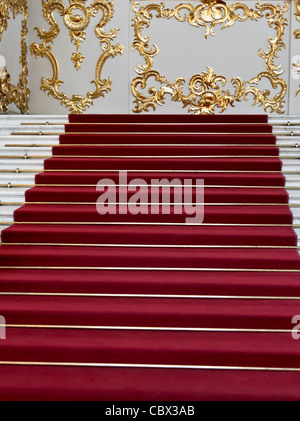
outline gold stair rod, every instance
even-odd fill
[[[174,202],[166,203],[162,203],[142,202],[138,205],[145,206],[149,206],[153,205],[164,206],[166,205],[175,206],[185,205],[190,206],[200,205],[207,206],[281,206],[296,207],[300,207],[300,203],[298,204],[284,203],[213,203],[215,202],[209,203],[204,202],[200,203],[172,203]],[[0,201],[0,206],[11,206],[34,205],[96,205],[97,201],[91,202],[62,202],[64,201],[50,202],[45,201],[37,202],[31,202],[27,201],[19,202],[4,202]],[[119,205],[123,206],[128,205],[130,206],[130,203],[126,202],[125,203],[121,202],[113,202],[109,205]]]
[[[33,172],[39,172],[37,173],[46,172],[83,172],[95,172],[99,173],[106,172],[117,173],[121,171],[124,171],[128,173],[176,173],[189,173],[193,174],[202,173],[225,173],[229,174],[234,173],[245,174],[243,173],[252,174],[289,174],[300,174],[300,171],[277,171],[251,170],[247,171],[241,170],[164,170],[154,169],[156,170],[138,169],[122,169],[124,170],[116,169],[79,169],[24,169],[16,168],[15,170],[11,169],[0,169],[0,173],[10,173]]]
[[[163,126],[168,126],[172,125],[179,126],[185,125],[192,126],[200,126],[204,125],[215,126],[221,125],[247,126],[253,126],[251,125],[260,126],[273,126],[269,123],[255,123],[251,122],[247,123],[241,123],[237,122],[232,123],[224,122],[225,123],[219,122],[214,123],[212,122],[137,122],[139,121],[133,122],[121,122],[115,121],[117,122],[71,122],[73,123],[68,122],[64,123],[50,122],[43,123],[37,122],[24,122],[20,124],[24,126],[47,125],[102,125],[111,126],[120,125],[124,125],[129,126],[127,125],[141,126],[145,125],[158,126],[158,125]],[[297,123],[292,125],[298,125]]]
[[[0,323],[0,327],[12,328],[35,329],[55,329],[96,330],[119,330],[123,331],[127,330],[134,331],[179,331],[202,332],[213,332],[217,333],[221,332],[226,333],[231,332],[242,333],[246,332],[255,333],[284,333],[291,334],[292,329],[267,329],[245,328],[216,328],[194,327],[163,327],[135,326],[102,326],[96,325],[92,326],[86,325],[49,325],[11,324],[1,325]]]
[[[4,147],[14,147],[18,148],[31,147],[58,147],[56,146],[65,147],[106,147],[110,146],[115,147],[139,147],[143,146],[150,147],[148,146],[155,147],[187,147],[191,148],[196,147],[215,147],[213,148],[222,147],[251,147],[254,149],[257,147],[263,147],[286,148],[300,148],[300,145],[296,144],[276,145],[278,144],[226,144],[222,143],[218,144],[192,144],[186,143],[182,144],[172,143],[174,144],[168,143],[167,144],[161,143],[157,144],[153,143],[131,143],[127,144],[105,143],[98,143],[72,144],[66,143],[68,144],[55,143],[57,144],[5,144]]]
[[[294,133],[295,132],[286,133],[282,132],[274,133],[259,132],[255,133],[244,132],[240,133],[233,132],[153,132],[124,132],[126,131],[118,132],[43,132],[12,132],[11,135],[16,136],[51,136],[66,135],[64,134],[72,135],[76,134],[83,135],[109,135],[113,134],[122,136],[123,134],[144,135],[142,134],[159,135],[201,135],[205,136],[216,135],[243,135],[241,136],[248,135],[254,135],[287,136],[285,137],[294,136],[300,136],[300,132]]]
[[[81,247],[114,248],[155,248],[184,248],[199,249],[203,248],[208,249],[291,249],[300,250],[300,246],[280,246],[258,245],[204,245],[180,245],[158,244],[91,244],[83,243],[79,244],[73,243],[45,243],[41,242],[33,243],[22,242],[16,243],[11,242],[7,243],[3,242],[1,246],[51,246],[60,247],[58,246],[67,247]]]
[[[186,222],[178,223],[154,222],[114,222],[108,221],[104,222],[92,221],[87,222],[83,221],[20,221],[2,221],[0,225],[64,225],[125,225],[132,226],[130,225],[143,226],[214,226],[247,227],[285,227],[300,228],[300,224],[247,224],[225,223],[184,223]]]
[[[21,366],[39,366],[62,367],[101,368],[119,368],[134,369],[138,368],[145,369],[157,369],[176,370],[180,369],[184,370],[223,371],[253,371],[258,372],[262,371],[275,372],[300,372],[300,368],[282,367],[277,367],[235,366],[197,365],[169,364],[153,364],[139,363],[135,364],[131,363],[85,363],[81,362],[77,363],[73,362],[42,362],[22,361],[24,362],[16,361],[0,361],[0,365]]]
[[[125,155],[50,155],[26,155],[0,155],[0,159],[37,159],[60,158],[80,158],[103,159],[107,158],[126,159],[192,159],[196,158],[207,159],[215,158],[222,159],[226,158],[235,159],[257,158],[282,159],[300,159],[300,155],[298,156],[291,156],[269,155],[172,155],[174,156],[166,155],[162,155],[154,156],[146,155],[142,156],[138,155],[129,156]]]
[[[0,188],[8,188],[6,189],[14,188],[29,187],[27,188],[34,187],[71,187],[75,188],[80,187],[97,187],[97,184],[50,184],[52,183],[46,184],[15,184],[8,183],[4,184],[0,184]],[[210,188],[217,188],[224,189],[222,188],[247,189],[274,189],[295,190],[300,190],[300,186],[265,186],[249,185],[251,186],[245,185],[246,186],[238,185],[206,185],[205,183],[204,187],[205,189]],[[166,185],[158,184],[160,185],[152,184],[147,188],[158,187],[170,187],[170,184]],[[129,184],[115,184],[115,187],[129,187]],[[183,186],[177,186],[180,188]]]
[[[221,300],[225,299],[236,300],[285,300],[289,301],[293,300],[297,301],[300,300],[300,297],[290,296],[257,296],[221,295],[193,295],[171,294],[130,294],[108,293],[58,293],[46,292],[48,293],[40,292],[0,292],[0,296],[38,296],[45,297],[43,296],[66,297],[83,297],[106,298],[153,298],[157,299],[161,298],[180,299],[207,299],[211,300],[212,299]]]
[[[71,266],[73,267],[65,266],[61,267],[57,266],[0,266],[0,270],[5,270],[9,269],[18,270],[24,269],[29,270],[78,270],[82,271],[86,270],[101,271],[143,271],[169,271],[192,272],[256,272],[267,272],[274,273],[272,272],[285,273],[300,273],[300,269],[267,269],[259,268],[261,269],[253,268],[206,268],[202,267],[198,268],[190,267],[178,267],[180,268],[172,267],[120,267],[116,266],[108,267],[98,267],[94,266],[90,267],[86,266],[82,267],[78,266]]]
[[[73,124],[71,125],[83,124],[90,125],[95,124],[108,125],[125,124],[144,125],[142,124],[159,125],[182,125],[186,124],[191,125],[238,125],[263,125],[278,126],[287,127],[296,126],[300,126],[300,123],[287,121],[287,123],[273,123],[269,122],[265,123],[254,123],[256,122],[241,123],[235,122],[237,123],[215,122],[216,123],[208,122],[183,122],[175,123],[173,122],[169,123],[157,122],[159,123],[153,122],[75,122],[73,123],[67,122],[24,122],[20,124],[24,126],[47,125],[45,126],[52,125],[64,125]]]

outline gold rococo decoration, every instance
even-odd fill
[[[68,7],[64,4],[63,0],[43,0],[43,14],[50,27],[49,31],[45,31],[40,28],[36,28],[39,38],[43,40],[41,44],[35,43],[31,45],[31,52],[36,58],[39,56],[47,58],[51,64],[53,73],[52,78],[42,78],[41,83],[41,89],[49,95],[58,100],[72,113],[82,113],[93,104],[93,100],[102,96],[103,97],[105,92],[110,91],[112,82],[110,78],[106,79],[101,79],[101,75],[102,69],[107,59],[123,53],[124,48],[120,43],[114,46],[111,42],[116,36],[118,28],[112,30],[108,32],[103,32],[103,27],[112,19],[114,11],[113,6],[113,1],[103,0],[94,0],[90,7],[85,7],[85,0],[69,0],[70,6]],[[74,42],[77,48],[76,53],[73,53],[72,60],[75,66],[78,70],[84,57],[79,51],[79,47],[81,43],[85,38],[85,29],[89,26],[91,16],[96,16],[99,11],[102,11],[102,17],[95,28],[95,33],[100,42],[102,48],[102,52],[97,61],[95,72],[95,79],[91,83],[95,85],[95,90],[87,92],[86,97],[75,94],[70,98],[64,93],[59,91],[59,87],[63,83],[59,78],[59,67],[58,62],[52,50],[52,46],[53,40],[60,34],[60,28],[54,17],[54,11],[58,11],[63,18],[65,24],[69,30],[72,42]],[[76,10],[82,11],[83,15],[73,15]]]
[[[166,8],[164,3],[142,6],[137,2],[132,5],[135,15],[133,19],[134,37],[132,49],[137,50],[145,60],[145,64],[136,66],[135,69],[139,76],[133,79],[131,86],[135,107],[133,111],[137,113],[156,109],[157,105],[163,105],[166,94],[171,94],[171,101],[182,102],[183,107],[189,107],[188,111],[197,114],[213,114],[216,108],[220,108],[222,113],[229,105],[233,107],[235,101],[247,100],[248,95],[252,94],[255,105],[263,106],[265,111],[283,113],[282,109],[287,89],[287,84],[280,76],[283,72],[280,65],[275,65],[274,61],[278,54],[285,46],[282,40],[287,20],[283,15],[290,8],[286,2],[283,6],[270,4],[255,4],[256,9],[250,9],[244,4],[240,3],[228,4],[220,0],[202,0],[202,4],[195,6],[191,4],[180,4],[173,9]],[[154,14],[157,18],[168,19],[173,17],[182,22],[187,22],[193,26],[205,28],[205,38],[214,35],[214,27],[220,24],[222,29],[232,26],[237,21],[256,20],[266,17],[270,28],[274,29],[276,33],[274,39],[270,36],[268,50],[258,50],[258,55],[265,61],[266,69],[248,81],[243,81],[238,77],[232,78],[231,82],[234,89],[232,93],[221,89],[227,82],[226,77],[215,74],[212,68],[208,67],[208,72],[195,75],[188,82],[189,93],[185,96],[182,88],[186,82],[183,78],[177,78],[173,84],[153,68],[154,57],[159,53],[158,45],[149,46],[149,36],[142,36],[142,30],[149,27]],[[273,89],[279,88],[279,92],[272,98],[269,90],[260,90],[257,85],[261,79],[268,79]],[[146,89],[150,77],[162,86],[158,89],[154,87],[148,88],[149,97],[145,95],[137,89]]]
[[[295,12],[296,19],[300,22],[300,0],[294,0]],[[298,29],[294,31],[295,38],[298,39],[300,38],[300,29]]]
[[[8,24],[9,14],[8,3],[5,1],[1,1],[0,6],[0,41],[1,41],[3,33],[7,28]]]
[[[297,68],[295,69],[298,74],[300,75],[300,63],[292,63],[293,66]],[[296,92],[295,94],[296,98],[297,96],[300,92],[300,85],[299,88]]]
[[[21,25],[21,40],[20,42],[21,52],[19,61],[22,67],[19,77],[19,82],[15,85],[11,84],[10,77],[6,70],[5,70],[0,79],[0,111],[8,112],[8,105],[14,103],[22,113],[29,113],[28,103],[30,94],[30,90],[28,88],[28,79],[27,48],[26,39],[28,32],[27,24],[28,20],[28,5],[27,0],[9,0],[5,1],[2,1],[0,7],[0,42],[4,32],[8,26],[8,21],[10,18],[10,13],[12,13],[14,20],[17,15],[22,14],[24,15]]]

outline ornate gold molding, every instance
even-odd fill
[[[299,21],[300,23],[300,0],[294,0],[295,11],[294,15],[296,16],[297,21]],[[294,31],[294,35],[296,39],[300,39],[300,28]],[[296,71],[299,75],[300,73],[300,65],[298,64],[292,63],[292,65],[296,67]],[[299,89],[296,91],[295,96],[296,96],[296,98],[300,91],[300,86]]]
[[[1,1],[0,6],[0,41],[1,41],[3,33],[7,28],[8,24],[9,14],[8,3],[4,1]]]
[[[111,89],[111,79],[101,79],[101,75],[102,69],[107,59],[123,53],[124,48],[120,43],[114,46],[111,42],[116,36],[118,28],[114,29],[107,33],[103,31],[103,27],[112,19],[114,11],[112,1],[104,0],[94,0],[90,7],[85,7],[85,0],[69,0],[70,6],[68,7],[64,4],[63,0],[43,0],[43,14],[50,27],[48,32],[40,28],[36,28],[38,35],[42,40],[41,44],[35,43],[31,45],[31,52],[36,58],[39,56],[47,58],[51,64],[53,72],[52,78],[41,79],[41,89],[49,95],[58,100],[72,113],[82,113],[93,104],[93,100],[102,96]],[[95,72],[95,79],[91,83],[95,85],[95,90],[87,93],[85,97],[75,94],[70,98],[64,93],[59,91],[59,87],[63,83],[59,78],[59,67],[58,62],[52,50],[52,46],[53,40],[60,34],[60,29],[55,19],[53,14],[56,9],[63,18],[65,24],[69,30],[72,42],[76,45],[76,52],[71,56],[75,66],[79,68],[84,57],[79,51],[79,47],[81,43],[85,38],[85,30],[89,24],[91,16],[96,16],[99,11],[102,11],[103,16],[95,27],[95,33],[100,42],[102,49],[102,53],[97,60]],[[73,15],[76,10],[82,11],[83,15]]]
[[[300,0],[294,0],[295,12],[296,19],[300,22]],[[300,29],[298,29],[294,31],[295,38],[298,39],[300,38]]]
[[[28,79],[27,48],[26,39],[28,31],[27,25],[28,17],[28,7],[27,0],[7,0],[6,2],[2,1],[0,7],[0,41],[1,41],[3,33],[7,28],[7,22],[10,18],[9,13],[11,12],[15,20],[16,15],[23,14],[24,16],[21,25],[21,43],[20,41],[21,52],[19,62],[21,63],[22,69],[19,77],[19,81],[17,85],[10,84],[10,77],[7,73],[0,81],[0,110],[7,112],[9,108],[7,108],[10,103],[14,103],[22,113],[29,113],[28,103],[30,94],[30,90],[28,88]]]
[[[300,63],[292,63],[292,64],[296,69],[295,68],[296,74],[297,72],[300,76]],[[300,92],[300,85],[299,88],[296,92],[295,94],[296,98],[297,96]]]
[[[198,114],[211,114],[215,112],[215,108],[220,108],[222,113],[229,105],[234,106],[234,101],[248,100],[248,95],[252,94],[254,98],[254,105],[263,106],[265,111],[283,113],[282,109],[287,88],[287,84],[280,76],[283,72],[280,65],[275,65],[274,61],[278,54],[285,46],[282,39],[287,21],[283,14],[288,10],[288,2],[282,6],[270,4],[256,4],[254,9],[250,9],[245,4],[237,3],[229,5],[221,0],[202,0],[201,4],[194,6],[190,4],[180,4],[173,9],[166,8],[164,3],[142,6],[138,3],[134,3],[132,7],[136,15],[133,19],[134,37],[132,49],[138,51],[145,61],[144,65],[138,65],[135,69],[139,76],[133,79],[131,86],[135,107],[133,111],[137,113],[151,109],[155,110],[158,105],[163,105],[166,94],[171,94],[171,101],[182,102],[183,107],[189,107],[188,111]],[[214,27],[220,24],[222,29],[232,26],[237,21],[245,21],[249,19],[256,21],[264,17],[267,19],[269,27],[275,30],[275,37],[268,37],[269,45],[267,50],[260,49],[257,54],[265,61],[266,69],[248,81],[243,81],[238,77],[232,78],[231,83],[235,89],[233,93],[220,89],[226,85],[227,79],[223,76],[218,76],[209,66],[207,74],[203,71],[202,75],[194,75],[188,83],[189,93],[184,96],[182,88],[186,82],[183,78],[177,78],[173,84],[152,67],[154,58],[159,52],[158,46],[154,44],[150,46],[149,41],[149,36],[142,36],[142,30],[149,27],[155,11],[156,18],[169,19],[174,18],[181,22],[186,22],[193,26],[205,28],[205,38],[214,35]],[[273,89],[280,88],[279,92],[272,98],[269,90],[260,90],[257,85],[261,79],[268,79]],[[148,88],[149,96],[143,95],[137,88],[146,89],[149,78],[153,78],[162,86],[158,90],[154,87]]]

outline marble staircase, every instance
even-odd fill
[[[12,203],[24,201],[24,193],[34,182],[35,175],[42,170],[45,157],[51,156],[51,145],[58,144],[58,133],[63,132],[63,124],[67,122],[67,115],[54,115],[50,116],[42,115],[0,115],[0,122],[0,231],[8,226],[13,220],[13,212],[17,207]],[[277,143],[280,147],[280,153],[282,157],[289,157],[289,159],[283,158],[283,171],[286,177],[286,183],[292,211],[294,216],[294,224],[300,225],[300,116],[280,117],[269,117],[270,122],[273,126],[273,132],[278,134]],[[299,239],[300,237],[300,228],[295,228]],[[38,123],[34,125],[24,125],[24,123]],[[298,174],[288,174],[288,172],[299,172]]]

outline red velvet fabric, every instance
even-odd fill
[[[282,329],[287,330],[291,328],[291,315],[297,314],[299,306],[296,300],[252,300],[243,299],[237,300],[225,299],[159,298],[85,297],[17,296],[0,296],[1,310],[10,324],[49,325],[97,326],[158,327],[222,328],[256,329],[258,325],[262,329]]]
[[[289,367],[289,363],[300,368],[300,361],[297,357],[298,345],[297,341],[287,341],[287,333],[269,333],[268,341],[264,341],[264,334],[248,332],[243,333],[231,332],[172,332],[148,331],[115,330],[111,331],[101,330],[92,331],[84,330],[56,330],[50,335],[47,329],[36,330],[32,329],[23,330],[24,329],[9,329],[9,341],[1,343],[1,357],[8,360],[13,357],[17,361],[43,361],[44,357],[48,361],[63,362],[67,361],[88,363],[88,361],[114,363],[123,363],[125,354],[127,363],[132,364],[165,364],[210,365],[221,364],[231,366],[257,366],[258,361],[261,366],[270,365],[281,367]]]
[[[135,122],[153,122],[170,123],[174,122],[174,115],[162,114],[130,114],[132,115],[124,114],[86,114],[82,115],[72,114],[69,117],[69,123],[89,123],[110,122],[108,123],[116,122],[120,123]],[[175,120],[179,123],[189,123],[194,122],[203,123],[207,122],[216,123],[268,123],[268,116],[263,114],[257,115],[238,115],[234,114],[230,115],[184,115],[176,115]]]
[[[285,372],[218,370],[196,370],[133,368],[103,368],[61,367],[35,367],[27,366],[17,367],[3,366],[1,370],[1,397],[5,396],[7,400],[31,400],[62,401],[66,400],[79,401],[101,400],[106,401],[183,401],[292,401],[299,400],[300,378],[297,372]]]
[[[95,204],[90,205],[76,204],[65,205],[61,204],[51,205],[26,204],[15,211],[14,214],[15,221],[20,222],[100,222],[145,223],[185,223],[186,219],[189,215],[184,212],[181,214],[174,214],[171,206],[171,214],[140,214],[136,215],[130,214],[118,214],[118,205],[116,214],[100,215],[97,211]],[[205,205],[204,223],[211,223],[246,224],[292,224],[293,219],[292,214],[288,206],[284,205],[266,206],[262,205],[258,206],[253,205],[247,206],[240,205],[226,206],[213,206]]]
[[[241,156],[245,155],[256,156],[279,156],[279,149],[273,146],[264,146],[266,147],[252,146],[211,146],[188,146],[145,146],[141,145],[137,146],[69,146],[61,145],[53,147],[53,155],[86,156],[116,156],[121,155],[128,156],[184,156],[189,155],[212,156],[234,155]]]
[[[164,245],[168,244],[179,245],[249,245],[276,246],[283,245],[296,246],[297,242],[297,238],[294,230],[290,227],[261,227],[225,226],[207,226],[203,225],[195,226],[143,226],[133,225],[129,226],[125,225],[63,225],[32,225],[28,224],[14,225],[4,231],[2,237],[4,243],[30,242],[34,243],[38,242],[55,243],[59,237],[61,243],[68,243],[77,244],[79,237],[82,244],[119,244]]]
[[[81,132],[60,135],[60,145],[53,148],[53,157],[45,161],[45,171],[35,177],[38,185],[26,192],[26,204],[14,212],[15,224],[1,233],[4,244],[0,248],[0,291],[18,295],[0,295],[0,312],[8,324],[25,325],[103,326],[107,329],[7,328],[7,340],[0,340],[0,357],[2,361],[24,361],[24,366],[0,365],[0,400],[299,400],[300,374],[293,371],[264,371],[263,367],[300,368],[300,348],[291,335],[292,317],[300,312],[298,301],[290,298],[299,296],[300,258],[296,249],[297,237],[292,227],[293,219],[284,187],[285,183],[275,138],[265,116],[175,116],[179,125],[148,124],[174,121],[174,116],[145,115],[136,116],[72,116],[66,130]],[[96,183],[103,178],[109,178],[118,184],[120,169],[128,170],[127,181],[142,177],[148,184],[153,179],[204,179],[204,225],[185,225],[186,213],[176,215],[172,206],[170,214],[121,214],[99,215],[95,203],[101,192],[96,191]],[[209,369],[28,366],[28,361],[43,362],[81,363],[210,365],[221,369]],[[256,332],[196,331],[191,329],[256,329]],[[93,122],[128,123],[112,125],[84,124]],[[224,124],[194,126],[194,122]],[[83,294],[77,297],[50,294]],[[85,294],[107,294],[111,296],[89,296]],[[117,134],[93,133],[100,130]],[[226,366],[241,367],[227,370]],[[210,130],[221,132],[215,136]],[[117,194],[125,188],[117,187]],[[234,132],[225,135],[222,130]],[[260,329],[275,330],[267,333]],[[142,135],[138,130],[150,132]],[[191,158],[178,158],[188,154]],[[256,371],[250,367],[262,367]]]
[[[276,144],[276,137],[270,133],[256,134],[247,133],[239,134],[234,133],[228,134],[221,133],[219,134],[204,133],[206,134],[196,133],[165,133],[161,134],[157,133],[97,133],[89,133],[85,134],[77,133],[65,133],[60,135],[60,144],[91,144],[102,145],[123,144],[138,144],[142,145],[149,144],[229,144],[246,144],[263,145]]]
[[[288,203],[288,193],[283,189],[277,189],[241,188],[213,188],[205,187],[205,203],[274,203],[281,204]],[[87,202],[96,202],[101,193],[94,187],[81,187],[77,186],[71,187],[54,187],[46,186],[44,187],[34,187],[26,192],[25,197],[27,202]],[[157,187],[148,188],[142,188],[143,202],[147,201],[151,204],[151,194],[156,194],[161,197],[162,195],[161,188]],[[177,196],[182,192],[182,187],[170,188],[170,197],[172,202],[174,202],[174,195]],[[121,194],[126,194],[127,187],[115,187],[117,198]],[[191,193],[194,204],[196,200],[196,190],[194,186]],[[128,198],[135,193],[128,192]]]
[[[84,158],[80,157],[68,158],[50,158],[45,160],[44,168],[48,170],[61,170],[65,169],[80,170],[133,170],[137,171],[148,170],[179,170],[186,171],[191,169],[201,171],[201,170],[252,171],[281,171],[282,163],[278,157],[268,157],[242,158],[236,157],[228,158],[220,156],[221,157],[187,158],[180,158],[176,157],[164,158],[121,158]]]
[[[271,293],[275,296],[291,297],[299,295],[299,274],[290,272],[268,272],[260,273],[240,271],[231,272],[211,271],[192,272],[188,271],[184,272],[176,270],[169,271],[137,270],[133,272],[129,270],[103,270],[99,271],[85,270],[83,275],[81,271],[73,270],[30,269],[8,270],[2,269],[1,274],[1,287],[3,291],[22,291],[26,284],[26,291],[33,292],[57,292],[59,284],[59,291],[69,293],[102,293],[121,294],[125,292],[132,294],[149,294],[226,295],[251,295],[267,296]]]
[[[281,172],[270,172],[268,173],[263,171],[259,172],[243,173],[242,170],[235,172],[224,172],[220,171],[212,172],[186,172],[182,171],[178,172],[159,172],[154,170],[150,172],[137,171],[127,172],[127,178],[128,182],[136,178],[143,178],[149,185],[152,179],[166,179],[170,181],[175,177],[182,180],[190,178],[195,185],[197,179],[203,179],[205,186],[213,185],[246,186],[285,186],[285,178]],[[60,184],[83,185],[96,185],[101,178],[109,178],[117,184],[119,183],[119,173],[116,171],[95,171],[91,172],[83,171],[77,172],[75,170],[66,172],[61,171],[49,172],[44,172],[37,174],[35,178],[36,184]]]
[[[65,124],[65,131],[68,133],[73,133],[81,132],[85,133],[90,132],[116,132],[120,133],[141,132],[147,133],[158,132],[169,133],[167,132],[189,133],[258,133],[272,133],[272,126],[267,124],[221,124],[216,125],[202,124],[197,125],[191,124],[149,124],[145,123],[141,124],[129,123],[113,124],[97,123],[93,124],[85,123],[80,123],[74,124]]]

